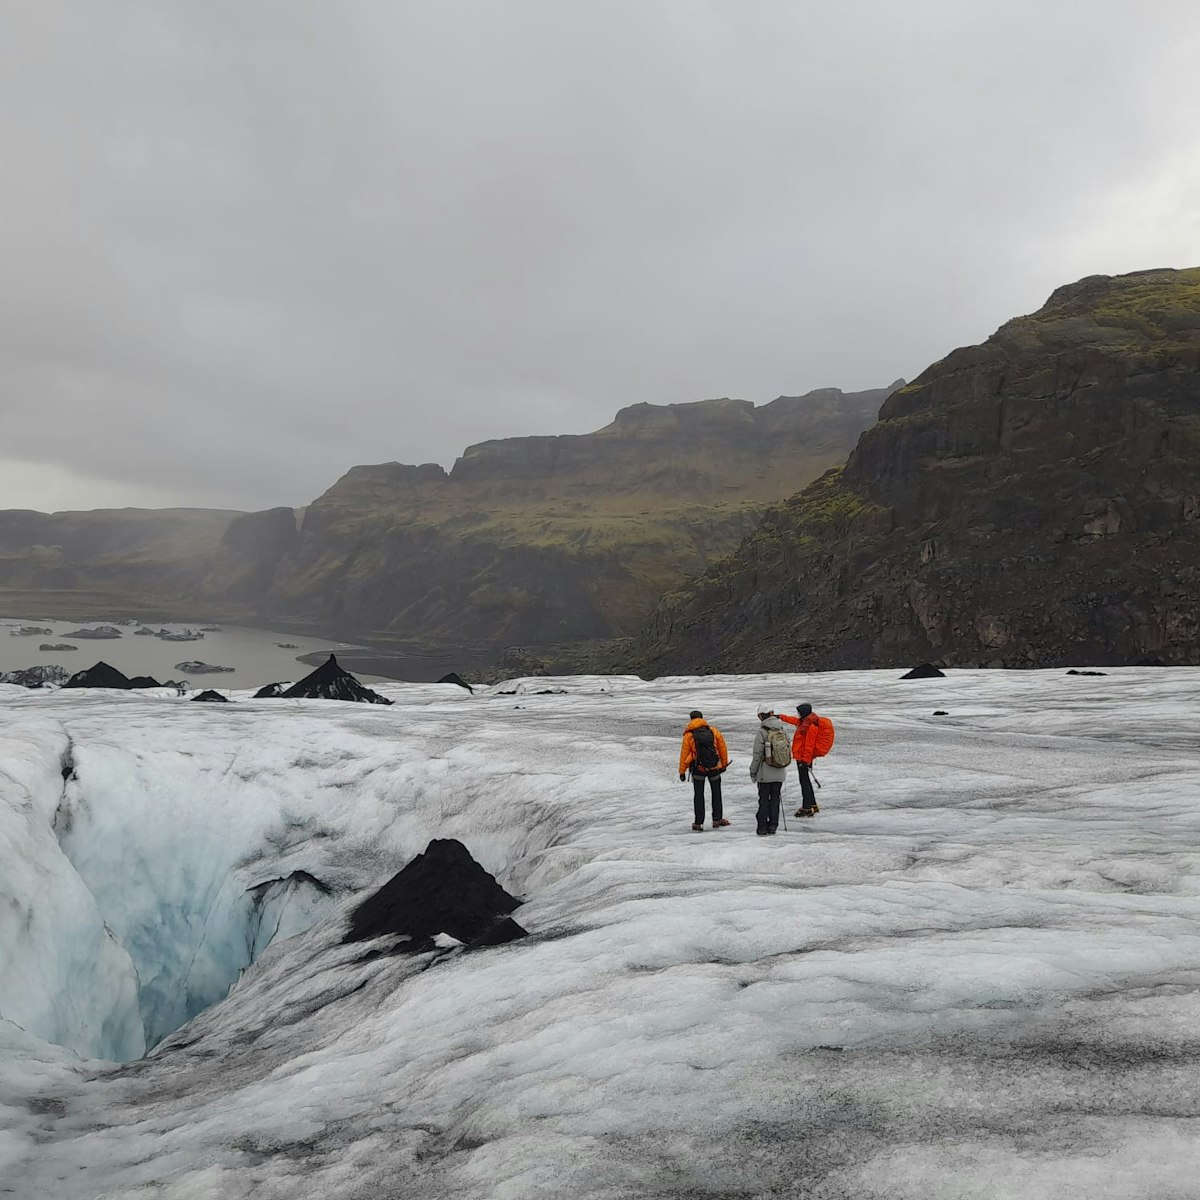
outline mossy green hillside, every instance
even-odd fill
[[[954,665],[1034,665],[1200,662],[1200,267],[1085,279],[1058,289],[1038,312],[1011,320],[980,345],[956,349],[888,397],[877,424],[863,433],[842,471],[830,471],[785,504],[772,507],[735,553],[665,600],[639,640],[633,666],[658,671],[804,669],[897,665],[926,659]]]

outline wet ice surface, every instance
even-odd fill
[[[0,694],[0,956],[21,968],[0,975],[0,1196],[61,1197],[630,1197],[1178,1197],[1195,1195],[1200,1087],[1199,670],[1127,669],[1097,679],[1042,673],[956,672],[942,680],[899,682],[899,672],[662,681],[552,681],[566,694],[475,695],[450,686],[383,687],[394,708],[276,700],[217,706],[98,693]],[[532,936],[503,948],[394,958],[339,944],[348,910],[435,837],[458,837],[524,906],[514,915]],[[820,774],[822,814],[774,838],[756,838],[747,768],[756,706],[809,701],[836,721],[839,740]],[[691,791],[674,773],[679,735],[693,706],[725,732],[734,761],[726,780],[727,830],[691,833]],[[40,1039],[55,1038],[90,1054],[157,1037],[223,990],[254,959],[230,995],[172,1033],[151,1057],[121,1066],[87,1059]]]

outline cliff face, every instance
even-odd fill
[[[842,460],[891,389],[849,394],[828,389],[763,405],[725,399],[666,406],[636,405],[621,411],[610,425],[590,435],[501,439],[469,447],[448,474],[437,464],[356,466],[300,515],[288,508],[250,514],[191,510],[0,514],[0,604],[15,614],[113,612],[305,624],[328,632],[414,643],[485,646],[560,643],[635,631],[663,592],[734,549],[767,507]]]
[[[728,498],[769,502],[780,497],[779,484],[798,475],[812,474],[822,462],[840,463],[860,432],[873,423],[889,388],[849,394],[824,388],[801,397],[782,397],[759,408],[744,400],[724,399],[660,406],[641,403],[621,410],[610,425],[586,435],[516,438],[486,442],[468,448],[449,474],[450,483],[501,499],[602,499],[607,505],[616,494],[631,493],[656,498],[680,498],[707,505]]]
[[[641,641],[638,666],[649,670],[825,668],[896,665],[927,659],[962,665],[1027,665],[1200,662],[1200,269],[1091,277],[1056,291],[1040,312],[1010,321],[982,345],[957,350],[890,397],[845,464],[771,511],[733,555],[660,605]]]
[[[592,434],[504,439],[469,447],[448,474],[435,465],[356,467],[308,508],[296,548],[281,561],[262,603],[267,613],[364,636],[449,643],[500,644],[561,642],[633,632],[665,590],[734,548],[772,500],[786,495],[841,459],[860,431],[873,421],[888,388],[850,395],[828,389],[762,406],[726,399],[665,406],[638,405],[621,411],[610,425]]]
[[[218,597],[225,601],[257,606],[270,585],[281,560],[297,546],[299,537],[296,511],[290,508],[280,507],[255,513],[237,514],[227,525],[207,573],[197,589],[203,595]]]
[[[206,565],[212,561],[231,522],[243,515],[230,511],[194,509],[139,510],[121,509],[47,514],[21,510],[0,511],[0,603],[15,616],[27,611],[48,615],[85,616],[94,608],[104,616],[119,611],[169,613],[179,600],[194,600]]]

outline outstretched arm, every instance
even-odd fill
[[[814,719],[808,726],[803,729],[803,737],[798,760],[811,767],[815,749],[817,725]]]
[[[801,718],[787,715],[779,713],[778,716],[781,721],[792,726],[799,726],[801,722]]]

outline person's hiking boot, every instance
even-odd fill
[[[811,813],[815,814],[820,812],[820,808],[818,804],[814,801],[811,808]]]
[[[730,820],[722,818],[713,821],[712,826],[715,829],[730,826]]]
[[[766,829],[756,829],[756,836],[768,836],[770,831]]]
[[[701,824],[693,823],[691,827],[693,831],[704,831],[704,826]]]

